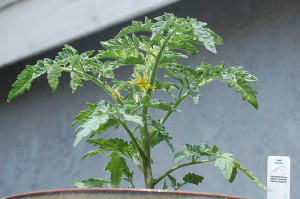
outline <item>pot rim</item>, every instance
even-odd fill
[[[228,198],[229,199],[249,199],[251,198],[233,196],[216,194],[208,193],[203,193],[184,191],[161,190],[157,189],[142,189],[122,188],[72,188],[68,189],[65,189],[47,190],[18,194],[2,198],[5,199],[9,199],[26,197],[30,196],[47,195],[51,194],[68,193],[82,193],[89,192],[98,193],[102,192],[111,193],[121,193],[123,192],[128,193],[132,192],[133,193],[143,193],[162,194],[164,193],[173,195],[180,194],[178,195],[196,196],[211,196],[219,198],[224,197]]]

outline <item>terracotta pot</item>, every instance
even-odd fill
[[[5,199],[22,199],[20,198],[28,199],[32,198],[37,199],[100,199],[98,198],[105,199],[246,199],[248,198],[221,195],[200,193],[187,192],[177,191],[153,190],[145,189],[106,189],[100,188],[96,189],[66,189],[62,190],[42,191],[15,195],[4,198]]]

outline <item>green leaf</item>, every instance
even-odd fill
[[[207,24],[203,22],[195,21],[194,20],[191,24],[193,28],[193,33],[197,38],[200,42],[202,42],[206,49],[214,53],[217,53],[215,46],[215,42],[214,37],[210,34],[210,30],[207,28],[206,27]]]
[[[53,64],[55,63],[51,60],[47,58],[45,59],[43,60],[45,61],[40,60],[36,62],[38,63],[32,67],[34,67],[34,73],[32,77],[34,79],[35,79],[44,74],[47,72],[47,68]]]
[[[172,137],[169,133],[165,131],[165,127],[159,122],[157,122],[153,120],[152,123],[152,124],[156,129],[157,131],[154,137],[152,138],[151,143],[151,147],[153,147],[160,143],[160,142],[165,141],[166,141],[166,142],[172,151],[173,152],[174,152],[174,148],[173,146],[170,142],[170,141],[172,138]]]
[[[97,51],[100,53],[95,57],[98,59],[107,58],[116,59],[118,60],[107,62],[111,65],[115,65],[119,66],[128,65],[141,64],[145,64],[145,60],[142,54],[139,52],[135,50],[129,49],[115,49],[113,50],[103,50]],[[137,48],[139,45],[140,44],[137,44]]]
[[[108,107],[105,102],[106,101],[100,101],[98,105],[93,111],[90,115],[88,119],[84,120],[86,121],[80,125],[76,131],[76,137],[73,147],[76,147],[82,139],[83,139],[89,136],[92,132],[97,130],[98,128],[99,130],[100,125],[106,123],[109,117],[108,113],[107,112]]]
[[[121,178],[127,181],[131,184],[132,187],[130,188],[135,188],[134,184],[133,183],[133,177],[134,171],[130,172],[129,170],[123,169],[123,175],[124,175],[126,176]]]
[[[249,84],[257,82],[258,80],[256,77],[250,74],[246,71],[242,70],[242,67],[233,67],[226,69],[222,74],[222,80],[227,81],[228,83],[228,87],[234,87],[236,90],[236,92],[241,92],[242,94],[242,99],[248,101],[254,108],[258,109],[258,104],[256,96],[257,92],[249,86],[248,87]]]
[[[50,65],[47,71],[47,77],[49,85],[52,89],[53,94],[57,89],[59,82],[59,77],[61,77],[62,70],[59,66],[55,65],[51,65],[51,67]]]
[[[158,21],[160,22],[156,22],[151,28],[152,34],[150,39],[151,41],[154,40],[155,37],[160,34],[163,34],[163,32],[166,28],[167,26],[167,22],[165,21]]]
[[[203,177],[193,173],[189,173],[185,175],[183,179],[184,181],[184,183],[189,183],[197,185],[200,183],[202,183],[203,179],[204,179]]]
[[[168,49],[170,50],[174,49],[183,50],[192,55],[196,55],[200,53],[200,52],[196,47],[189,43],[174,42],[170,42],[168,45]]]
[[[123,37],[124,36],[135,32],[146,31],[151,31],[151,29],[150,29],[153,24],[148,18],[149,17],[145,17],[145,23],[143,24],[142,22],[138,21],[134,21],[133,19],[132,24],[133,25],[123,28],[116,37],[117,38]]]
[[[88,178],[90,179],[79,181],[81,182],[75,181],[73,181],[73,184],[79,188],[87,188],[98,187],[102,188],[102,187],[104,183],[109,185],[110,183],[107,181],[103,179],[99,178]]]
[[[104,49],[111,50],[122,50],[126,49],[137,50],[142,50],[146,52],[148,52],[148,47],[142,42],[136,43],[138,42],[131,40],[133,39],[128,36],[124,36],[124,38],[118,38],[109,40],[104,42],[100,42],[100,43]]]
[[[175,178],[173,176],[169,175],[168,176],[168,177],[171,183],[171,188],[172,186],[175,190],[176,188],[177,182]]]
[[[226,180],[231,181],[232,175],[234,175],[237,173],[235,172],[234,171],[235,167],[234,162],[233,155],[229,153],[224,153],[217,157],[217,159],[215,161],[215,167],[219,168],[221,171]]]
[[[56,58],[56,61],[60,64],[64,65],[71,61],[74,57],[76,55],[78,55],[78,51],[71,46],[66,44],[65,43],[63,50],[62,48],[62,52],[58,53],[59,54]]]
[[[9,102],[15,98],[19,95],[23,94],[25,90],[29,91],[31,87],[31,82],[33,81],[34,67],[27,64],[26,69],[25,69],[18,75],[17,79],[12,86],[14,86],[13,87],[8,96],[7,102]]]
[[[134,149],[133,145],[129,144],[125,141],[119,138],[111,139],[100,138],[98,139],[87,139],[86,142],[87,142],[94,145],[95,146],[99,146],[99,150],[101,151],[95,151],[95,153],[104,152],[117,152],[129,158],[136,152],[135,147]],[[92,155],[94,155],[94,153],[89,153]]]
[[[212,151],[210,148],[207,144],[203,143],[199,144],[201,145],[195,145],[185,144],[185,150],[183,151],[181,151],[175,154],[174,159],[174,164],[178,164],[180,162],[185,159],[188,159],[194,156],[195,157],[201,158],[202,156],[206,156],[210,158],[214,158],[217,152],[215,147],[214,145],[214,149]]]
[[[222,45],[223,43],[222,39],[219,37],[221,36],[219,36],[211,30],[210,29],[206,30],[214,37],[214,41],[216,45]]]
[[[87,157],[91,157],[96,155],[100,153],[100,152],[104,152],[100,149],[98,149],[96,150],[90,151],[84,154],[81,158],[81,160],[82,160]]]
[[[76,121],[73,122],[72,126],[74,126],[80,122],[84,123],[90,116],[93,112],[97,106],[97,104],[87,103],[87,108],[88,106],[89,110],[81,111],[76,117]]]
[[[124,168],[125,170],[129,170],[125,160],[123,160],[125,159],[116,153],[114,152],[107,157],[111,157],[111,160],[107,165],[105,169],[106,171],[111,173],[111,184],[113,188],[118,188],[120,183]]]
[[[189,84],[188,88],[189,94],[192,98],[194,103],[197,104],[198,104],[199,98],[201,96],[199,90],[197,86],[196,86],[192,83],[190,84]]]
[[[119,109],[119,112],[124,118],[127,122],[132,122],[136,123],[142,127],[144,126],[144,124],[141,116],[136,115],[132,115],[128,113],[126,113],[125,108],[126,110],[126,106],[122,107],[124,108]]]
[[[84,78],[83,75],[73,72],[71,72],[70,75],[71,79],[70,84],[71,89],[72,87],[72,93],[75,93],[76,89],[77,91],[78,86],[83,86],[83,84],[81,80]]]
[[[156,99],[150,99],[150,97],[151,96],[147,95],[146,96],[142,98],[141,102],[144,106],[149,107],[155,108],[163,110],[168,110],[166,111],[173,110],[175,111],[174,107],[173,109],[173,104],[167,103],[162,100]]]
[[[182,161],[191,157],[192,157],[192,155],[188,153],[185,152],[187,151],[179,151],[181,152],[177,152],[174,156],[174,160],[173,162],[175,165]]]
[[[106,123],[100,125],[100,126],[97,130],[92,133],[90,137],[94,137],[95,135],[100,134],[105,131],[114,126],[116,128],[118,128],[119,124],[118,121],[117,121],[114,119],[110,118]]]
[[[163,186],[163,190],[169,189],[168,188],[168,187],[166,183],[166,179],[165,178]]]
[[[246,169],[241,166],[240,163],[239,163],[235,161],[234,162],[235,167],[241,171],[253,181],[257,186],[266,191],[271,191],[271,190],[267,188],[264,184],[262,184],[258,178],[251,172],[250,172]]]
[[[134,56],[124,58],[113,62],[111,63],[119,66],[127,65],[131,65],[140,64],[144,65],[145,64],[145,60],[143,56],[140,55],[142,54],[138,54],[138,56],[136,57],[132,57]]]
[[[33,66],[29,65],[27,65],[25,69],[18,75],[17,79],[12,86],[14,86],[13,87],[9,94],[7,101],[9,102],[15,98],[19,95],[23,94],[25,91],[25,90],[29,91],[31,87],[31,83],[33,80],[46,73],[48,68],[51,66],[56,64],[55,62],[47,58],[43,61],[41,60],[37,61],[37,64]]]

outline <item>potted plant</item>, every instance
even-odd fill
[[[62,72],[70,73],[71,80],[70,85],[74,94],[78,87],[83,85],[82,81],[92,81],[102,88],[111,97],[111,101],[102,100],[97,104],[87,103],[87,110],[81,111],[77,116],[73,125],[77,125],[74,148],[82,141],[94,145],[96,149],[85,154],[81,159],[101,153],[109,153],[108,158],[110,158],[105,170],[111,174],[110,180],[98,178],[92,178],[78,182],[72,182],[79,188],[101,187],[105,185],[110,188],[119,188],[121,180],[127,181],[129,186],[134,188],[133,177],[134,171],[128,167],[127,162],[131,161],[144,176],[145,188],[154,189],[158,183],[162,182],[163,189],[167,189],[167,184],[177,190],[187,183],[198,184],[202,182],[203,177],[194,173],[187,173],[181,181],[176,180],[171,174],[178,169],[192,165],[200,165],[207,162],[215,162],[215,165],[229,182],[233,182],[238,171],[244,173],[258,186],[264,190],[268,190],[254,175],[235,161],[231,153],[220,153],[216,145],[211,147],[203,143],[196,145],[184,144],[184,150],[175,153],[174,160],[174,167],[159,176],[152,176],[152,166],[151,149],[162,142],[166,142],[173,153],[175,151],[171,142],[172,138],[163,125],[174,112],[181,112],[177,108],[186,98],[191,97],[194,103],[197,104],[200,96],[199,89],[215,80],[219,80],[234,88],[242,94],[242,99],[250,103],[254,108],[258,108],[256,96],[257,92],[248,85],[257,82],[257,78],[246,71],[241,67],[232,67],[226,68],[224,63],[214,66],[204,62],[195,67],[184,66],[178,63],[178,59],[201,53],[195,46],[202,45],[210,52],[216,53],[216,45],[222,45],[222,39],[207,27],[205,23],[192,18],[178,18],[171,14],[167,13],[152,20],[145,18],[145,22],[133,21],[131,26],[124,28],[113,39],[100,43],[104,49],[97,52],[90,51],[79,54],[77,50],[67,44],[54,60],[49,59],[39,60],[35,66],[27,65],[13,85],[8,97],[8,102],[30,89],[32,81],[42,75],[47,74],[48,82],[54,93],[57,89],[60,77]],[[110,128],[123,128],[131,141],[126,141],[120,138],[108,139],[101,137],[101,134]],[[128,65],[133,67],[133,75],[126,81],[114,79],[114,70]],[[152,94],[157,91],[164,92],[170,97],[170,101],[155,99]],[[158,109],[164,112],[164,116],[160,118],[154,118],[149,115],[149,109]],[[157,71],[161,69],[165,75],[161,80],[157,78]]]

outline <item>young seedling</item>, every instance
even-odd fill
[[[197,46],[202,45],[210,52],[216,53],[216,45],[222,45],[222,39],[205,25],[207,24],[192,18],[178,18],[171,14],[165,14],[152,20],[145,18],[145,22],[133,21],[131,26],[124,28],[113,39],[100,43],[104,49],[97,52],[90,51],[80,54],[73,47],[66,45],[54,60],[48,59],[37,61],[37,65],[27,65],[17,79],[8,97],[8,102],[30,89],[32,81],[42,75],[47,74],[48,82],[54,93],[57,89],[62,71],[70,74],[71,79],[70,84],[73,94],[79,86],[83,86],[82,81],[91,81],[98,85],[111,97],[111,101],[102,100],[97,104],[87,103],[88,109],[79,113],[73,125],[79,125],[76,130],[75,147],[82,141],[94,145],[96,149],[85,154],[81,159],[101,153],[110,153],[106,156],[111,159],[104,170],[111,173],[110,180],[106,180],[99,178],[92,178],[78,182],[72,182],[79,187],[101,187],[105,184],[110,187],[119,187],[121,180],[128,181],[130,187],[134,187],[133,177],[134,171],[127,166],[127,162],[131,161],[144,176],[145,188],[153,189],[159,182],[164,181],[163,188],[167,188],[166,180],[170,180],[171,186],[176,190],[187,183],[198,184],[202,182],[203,178],[197,174],[189,173],[184,176],[182,182],[176,180],[170,174],[180,168],[192,165],[198,165],[208,162],[215,162],[215,165],[229,182],[233,182],[238,170],[245,174],[258,186],[265,190],[269,190],[252,174],[235,161],[231,153],[220,153],[217,146],[210,147],[203,143],[196,145],[184,144],[184,150],[174,154],[174,167],[159,176],[153,176],[152,169],[153,160],[151,156],[151,149],[165,140],[173,153],[172,137],[165,129],[164,124],[181,103],[190,96],[196,105],[200,96],[199,89],[213,81],[219,80],[234,88],[242,94],[242,99],[250,103],[254,108],[258,108],[256,96],[257,92],[248,85],[257,82],[257,78],[246,71],[241,67],[232,67],[226,68],[224,63],[214,66],[204,62],[195,67],[184,66],[178,63],[178,59],[199,54]],[[108,129],[121,127],[129,135],[130,143],[120,138],[108,139],[101,137],[102,133]],[[133,67],[133,75],[126,81],[115,80],[114,71],[120,67]],[[154,98],[153,93],[159,90],[166,93],[173,101],[166,101]],[[154,118],[149,115],[149,109],[158,109],[165,112],[163,118]],[[158,70],[162,71],[165,76],[161,81],[157,79]]]

